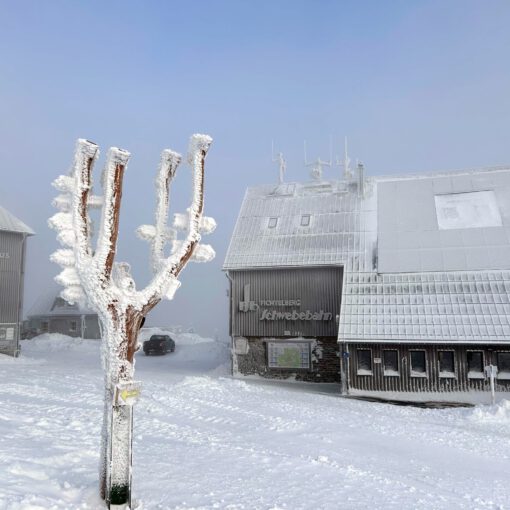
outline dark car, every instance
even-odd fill
[[[174,340],[167,335],[152,335],[149,340],[145,341],[143,344],[143,350],[146,356],[152,353],[159,354],[165,354],[168,352],[174,352],[175,348],[175,344]]]

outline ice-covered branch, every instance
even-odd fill
[[[96,252],[94,256],[94,266],[101,281],[103,288],[109,282],[113,266],[118,234],[120,207],[122,192],[122,187],[124,171],[130,156],[129,152],[116,148],[110,148],[108,154],[103,176],[104,201],[100,223],[100,229],[98,237]]]
[[[177,168],[181,161],[181,155],[170,150],[164,150],[161,156],[161,160],[156,182],[156,195],[155,234],[152,240],[151,249],[152,266],[155,274],[159,270],[164,258],[163,250],[166,243],[171,232],[168,232],[167,223],[169,204],[170,185],[175,175]]]
[[[49,226],[58,231],[57,238],[60,243],[71,249],[59,250],[52,255],[52,260],[64,267],[63,271],[55,278],[57,282],[65,287],[61,294],[66,299],[71,302],[84,300],[85,298],[77,270],[74,266],[80,264],[88,265],[91,256],[90,241],[90,220],[87,208],[91,202],[97,202],[97,198],[90,195],[92,184],[91,175],[94,162],[99,152],[98,145],[80,138],[77,142],[71,175],[58,177],[52,185],[62,193],[53,201],[54,206],[61,211],[48,220]]]
[[[73,228],[76,236],[75,253],[78,263],[80,260],[87,261],[91,254],[90,241],[90,220],[87,207],[91,186],[92,180],[91,176],[94,162],[99,154],[98,146],[92,142],[80,138],[77,143],[75,164],[74,169],[75,186],[72,197]]]
[[[176,230],[167,227],[167,223],[169,204],[170,186],[182,158],[181,155],[170,150],[164,150],[161,155],[160,163],[157,176],[155,181],[156,189],[156,200],[155,225],[141,225],[137,230],[137,235],[142,239],[151,243],[151,264],[154,275],[158,272],[165,259],[164,254],[164,248],[168,241],[172,241],[176,239]]]
[[[200,226],[199,230],[201,234],[209,234],[215,231],[217,224],[213,217],[202,216],[200,222]],[[173,226],[177,229],[184,231],[188,231],[189,221],[189,212],[185,213],[175,213],[174,215]]]
[[[180,272],[189,260],[200,240],[200,226],[203,210],[204,162],[212,140],[209,136],[196,134],[191,137],[188,155],[188,159],[192,172],[192,201],[188,211],[187,235],[184,241],[180,242],[173,254],[162,260],[159,268],[153,279],[145,289],[139,295],[140,299],[145,302],[143,309],[144,316],[151,309],[164,297],[171,299],[179,285],[177,278]]]

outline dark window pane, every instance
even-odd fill
[[[371,350],[363,349],[364,350],[360,349],[357,351],[358,365],[358,370],[362,370],[371,371],[372,367]]]
[[[471,372],[483,373],[484,368],[483,367],[483,353],[480,351],[468,351],[467,354],[468,371]]]
[[[510,372],[510,352],[499,352],[497,353],[498,371],[501,372]]]
[[[411,371],[419,373],[425,373],[426,371],[425,351],[411,351]]]
[[[439,351],[439,368],[440,372],[448,372],[452,373],[455,371],[454,366],[454,355],[453,351]]]
[[[398,350],[384,350],[383,352],[384,370],[392,372],[398,372]]]

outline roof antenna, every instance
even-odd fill
[[[344,155],[343,160],[340,160],[337,155],[336,165],[343,168],[343,176],[346,181],[352,178],[352,171],[350,167],[351,160],[348,155],[348,147],[347,136],[344,136]]]
[[[314,161],[308,163],[307,156],[307,150],[306,139],[304,142],[304,159],[305,167],[310,167],[312,168],[310,173],[313,178],[319,181],[323,180],[322,179],[323,169],[324,166],[331,167],[332,165],[332,142],[330,136],[330,160],[328,161],[321,160],[320,156]]]
[[[365,172],[364,165],[361,161],[357,161],[358,181],[358,197],[363,198],[365,193],[364,184],[365,184],[365,180],[364,176]]]
[[[284,181],[284,174],[286,170],[286,161],[283,156],[283,152],[279,152],[275,158],[274,151],[274,141],[272,141],[272,162],[278,162],[279,164],[279,184],[282,184]]]

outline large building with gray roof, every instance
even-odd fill
[[[337,181],[284,184],[251,188],[246,193],[223,267],[231,280],[230,325],[233,342],[233,367],[236,374],[341,382],[345,392],[364,394],[426,392],[448,398],[446,393],[490,390],[486,367],[496,367],[496,389],[507,392],[510,387],[510,168],[493,168],[457,172],[364,178],[362,174]]]
[[[19,345],[23,306],[23,294],[25,265],[26,243],[27,237],[34,234],[33,230],[5,209],[0,206],[0,353],[16,356],[19,352]]]

